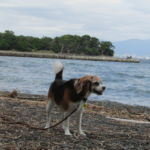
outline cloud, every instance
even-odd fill
[[[86,0],[27,0],[0,0],[0,30],[3,31],[7,29],[13,30],[16,34],[20,34],[38,36],[48,36],[53,37],[65,34],[79,34],[77,35],[90,34],[91,36],[95,36],[102,40],[108,40],[115,41],[129,39],[133,38],[146,39],[150,38],[150,33],[149,29],[150,23],[150,13],[148,9],[150,2],[137,0],[131,0],[133,1],[125,0],[94,0],[92,1]],[[143,6],[141,2],[145,2]]]

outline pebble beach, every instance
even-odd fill
[[[76,116],[74,115],[72,116],[71,127],[72,136],[65,136],[61,125],[51,129],[43,130],[33,129],[23,124],[16,124],[19,122],[26,123],[40,128],[44,128],[45,123],[46,119],[45,106],[47,97],[43,95],[34,95],[28,94],[18,93],[14,96],[9,92],[0,92],[0,148],[10,150],[25,149],[42,150],[40,149],[46,150],[51,149],[53,150],[58,149],[71,150],[69,149],[80,150],[85,150],[89,149],[94,150],[117,150],[128,150],[132,149],[141,150],[149,149],[150,147],[150,108],[145,107],[141,106],[134,106],[126,105],[115,102],[104,101],[98,102],[99,101],[88,102],[88,104],[84,111],[82,127],[86,134],[86,136],[81,136],[77,134],[76,129]],[[52,112],[52,124],[54,124],[62,119],[60,113],[56,107]],[[119,118],[118,120],[115,118]]]

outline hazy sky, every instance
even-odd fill
[[[131,39],[150,39],[150,0],[0,0],[0,33],[8,29],[14,31],[18,35],[22,34],[25,35],[40,36],[38,37],[47,36],[52,37],[59,36],[65,34],[74,34],[81,35],[88,34],[96,37],[102,40],[106,40],[117,41]]]

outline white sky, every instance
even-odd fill
[[[36,36],[40,37],[45,36],[53,37],[62,35],[67,34],[74,34],[81,35],[88,34],[96,37],[102,40],[118,41],[130,39],[150,39],[150,0],[0,0],[0,32],[7,30],[11,30],[15,32],[15,34],[20,35],[19,34]]]

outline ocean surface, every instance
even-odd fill
[[[102,96],[92,95],[89,98],[89,100],[96,100],[100,101],[103,100],[116,101],[122,103],[133,105],[137,105],[146,106],[150,107],[150,60],[143,60],[139,63],[130,63],[112,62],[94,61],[72,60],[63,60],[59,60],[64,64],[65,68],[64,73],[64,79],[77,78],[86,75],[95,75],[99,76],[102,80],[104,85],[106,86],[106,90]],[[21,57],[12,57],[0,56],[0,90],[6,91],[10,91],[15,89],[19,90],[19,92],[42,95],[46,95],[50,84],[54,80],[54,75],[52,67],[53,62],[58,61],[57,59],[30,58],[26,57],[25,58]]]

